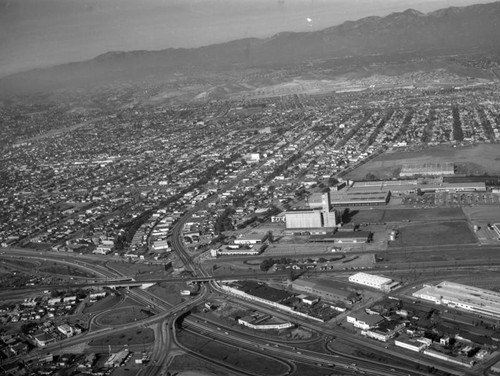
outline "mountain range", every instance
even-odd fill
[[[0,79],[0,93],[24,93],[71,88],[89,87],[117,82],[133,83],[149,80],[160,80],[173,73],[216,72],[252,68],[281,68],[309,62],[318,59],[328,59],[352,56],[357,57],[431,52],[435,54],[459,51],[494,53],[500,52],[500,2],[462,7],[451,7],[426,14],[410,9],[383,17],[369,17],[314,32],[283,32],[266,39],[248,38],[215,45],[190,49],[168,49],[157,51],[109,52],[90,60],[20,73]]]

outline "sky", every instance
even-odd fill
[[[347,20],[354,20],[373,15],[381,16],[411,8],[424,12],[452,6],[461,6],[492,1],[462,0],[0,0],[0,77],[30,69],[77,61],[87,60],[110,51],[157,50],[173,47],[190,48],[249,37],[269,37],[282,31],[314,31],[337,25]]]

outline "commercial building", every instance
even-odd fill
[[[351,313],[346,318],[347,322],[353,324],[354,327],[364,330],[367,330],[375,328],[384,321],[384,318],[379,315],[370,315],[364,312],[359,312],[355,314]]]
[[[251,234],[243,236],[242,236],[234,240],[234,244],[239,245],[246,245],[255,244],[263,242],[267,235],[268,234]]]
[[[399,333],[405,326],[405,324],[398,321],[385,320],[379,324],[374,328],[362,331],[361,334],[367,337],[375,339],[382,342],[386,342],[395,337],[397,333]]]
[[[57,330],[63,335],[67,338],[71,337],[75,334],[73,329],[70,325],[66,324],[62,324],[62,325],[57,326]]]
[[[426,339],[415,338],[411,338],[407,336],[399,336],[395,341],[395,346],[399,347],[404,348],[411,351],[420,352],[426,349],[429,345],[426,341]]]
[[[41,332],[34,335],[33,336],[34,341],[37,346],[40,347],[44,347],[51,343],[55,342],[57,340],[56,339],[47,333],[43,332]]]
[[[290,322],[273,322],[272,317],[269,315],[261,314],[257,312],[253,312],[253,313],[238,319],[239,324],[250,328],[256,330],[279,330],[289,328],[294,326],[294,324]]]
[[[210,251],[212,257],[223,256],[242,256],[246,255],[251,256],[259,255],[263,250],[264,246],[259,246],[255,247],[252,245],[241,246],[237,245],[235,246],[226,246],[219,249],[213,249]]]
[[[477,313],[477,314],[486,315],[498,318],[500,317],[500,293],[493,291],[474,287],[446,281],[444,281],[435,286],[431,285],[426,285],[421,289],[411,294],[415,297],[447,306]]]
[[[353,275],[349,276],[349,282],[350,282],[374,288],[385,292],[390,291],[396,287],[400,283],[388,278],[361,272]]]
[[[155,251],[169,251],[170,249],[169,244],[167,240],[158,240],[153,243],[152,249]]]

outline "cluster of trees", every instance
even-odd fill
[[[220,234],[225,231],[230,231],[234,229],[233,226],[232,222],[231,215],[234,214],[235,210],[234,208],[226,208],[222,214],[218,217],[216,222],[215,225],[215,232],[216,234]]]
[[[265,259],[261,262],[260,267],[261,271],[267,271],[275,264],[289,264],[295,261],[290,258],[281,257],[283,258],[275,259],[271,258],[267,259]]]

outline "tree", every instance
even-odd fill
[[[270,243],[274,243],[274,236],[272,231],[268,231],[267,235],[267,239]]]

